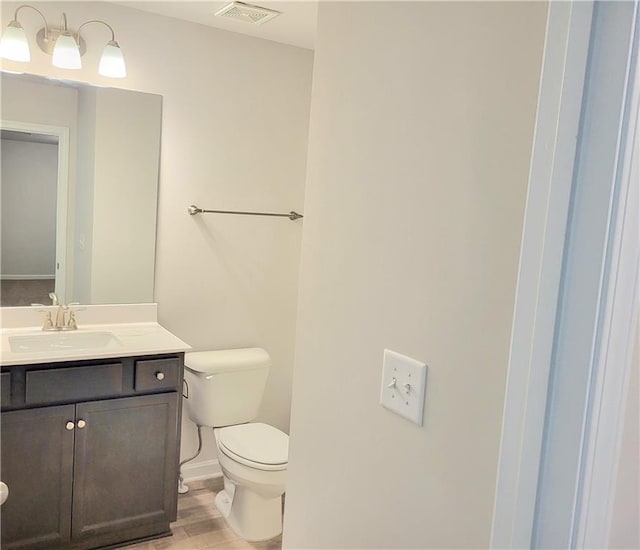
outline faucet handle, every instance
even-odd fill
[[[46,306],[42,304],[38,303],[33,303],[30,305],[34,307],[43,308],[37,310],[38,312],[45,313],[45,319],[43,323],[42,330],[44,331],[55,330],[54,324],[52,319],[52,315],[51,306]]]
[[[86,307],[76,307],[81,304],[78,302],[72,302],[67,305],[66,308],[69,312],[68,321],[67,319],[66,328],[68,330],[74,330],[78,328],[76,319],[75,314],[77,311],[81,311],[86,309]]]
[[[54,326],[53,324],[51,311],[45,310],[38,310],[46,313],[45,320],[42,327],[42,330],[45,331],[53,330]]]
[[[75,311],[74,310],[70,310],[68,320],[66,326],[67,330],[73,330],[78,329],[75,315]]]

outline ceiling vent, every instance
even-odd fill
[[[254,5],[248,4],[242,2],[234,1],[224,7],[216,12],[215,16],[231,19],[241,22],[257,25],[261,24],[278,16],[281,12]]]

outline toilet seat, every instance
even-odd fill
[[[267,471],[286,470],[288,462],[288,435],[274,427],[261,423],[250,423],[226,427],[218,430],[219,449],[230,458],[248,467]]]

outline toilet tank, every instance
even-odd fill
[[[188,415],[192,421],[201,426],[220,427],[250,422],[256,418],[262,399],[271,361],[267,352],[260,348],[192,352],[185,354],[185,380],[187,384],[185,403]]]

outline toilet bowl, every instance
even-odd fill
[[[218,458],[224,476],[225,488],[216,495],[215,505],[233,530],[244,539],[255,542],[274,538],[282,532],[282,496],[285,491],[287,460],[288,436],[274,427],[259,423],[251,423],[243,425],[214,429]]]
[[[270,363],[270,356],[260,348],[185,353],[185,380],[189,394],[185,400],[188,416],[199,426],[213,427],[218,457],[224,479],[224,489],[215,497],[215,505],[232,529],[241,537],[249,541],[257,542],[277,537],[282,531],[282,496],[285,491],[286,474],[288,459],[288,435],[274,427],[262,423],[252,422],[257,414],[262,397]]]

